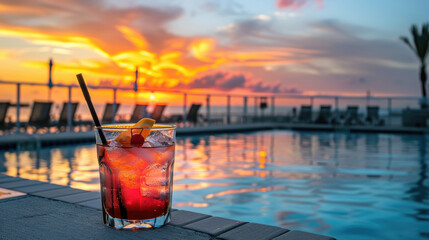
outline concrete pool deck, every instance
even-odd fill
[[[208,239],[245,240],[266,240],[270,239],[279,240],[335,240],[334,238],[310,233],[261,224],[238,221],[184,210],[173,210],[170,224],[154,230],[142,231],[118,231],[104,226],[102,219],[100,193],[81,190],[59,185],[0,174],[0,227],[0,239],[129,239],[187,239],[191,240]]]
[[[396,126],[377,126],[365,125],[343,126],[324,124],[311,124],[289,123],[267,122],[263,123],[234,124],[226,125],[217,125],[186,127],[181,127],[177,128],[177,136],[203,134],[227,133],[263,130],[280,129],[303,131],[349,132],[358,133],[386,133],[409,134],[429,134],[429,128],[406,127]],[[30,134],[24,133],[0,135],[0,149],[15,149],[19,145],[25,148],[26,146],[33,147],[38,147],[79,143],[95,141],[95,136],[93,131],[87,131],[85,132],[62,132],[39,134]]]

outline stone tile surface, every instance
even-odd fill
[[[213,236],[216,236],[220,234],[238,226],[245,223],[240,221],[229,219],[218,217],[210,217],[182,226],[186,228],[202,232],[207,233]]]
[[[0,200],[0,220],[1,226],[0,235],[0,239],[99,239],[108,240],[119,239],[142,240],[207,240],[211,239],[210,235],[170,225],[157,229],[148,231],[118,231],[105,226],[103,223],[101,211],[73,204],[28,195],[14,200]]]
[[[101,200],[102,199],[94,199],[96,200],[92,200],[76,203],[79,205],[80,205],[96,209],[100,210],[102,209]]]
[[[0,174],[0,187],[5,186],[14,189],[18,189],[30,194],[14,198],[0,199],[0,224],[3,228],[0,232],[0,239],[21,239],[30,236],[34,239],[138,239],[175,239],[182,240],[187,239],[192,240],[203,239],[250,240],[254,239],[261,240],[268,239],[283,240],[336,240],[333,238],[300,231],[292,231],[274,226],[252,223],[247,223],[188,211],[173,209],[171,223],[159,229],[148,231],[136,232],[118,231],[105,227],[102,222],[100,192],[90,192],[58,185],[12,177]],[[16,226],[32,226],[30,227],[20,227],[20,231],[16,231]],[[55,201],[48,198],[56,199],[61,201]]]
[[[23,179],[23,180],[11,182],[4,183],[0,183],[0,187],[11,189],[15,189],[21,187],[35,185],[42,184],[42,182],[30,180]]]
[[[64,196],[73,194],[82,193],[86,191],[70,188],[66,187],[66,188],[50,190],[39,192],[33,193],[33,195],[34,195],[47,198],[52,198]]]
[[[59,197],[55,197],[52,199],[54,199],[71,203],[77,203],[92,200],[96,199],[100,200],[101,198],[100,193],[98,192],[81,192],[83,193],[79,193],[63,196]]]
[[[0,179],[0,183],[3,183],[10,182],[23,180],[21,178],[11,177],[6,175],[0,174],[1,178]]]
[[[266,225],[254,223],[247,223],[224,233],[218,236],[218,239],[233,240],[266,240],[271,239],[280,235],[288,231],[288,230],[281,228],[273,226]]]
[[[186,225],[190,223],[210,217],[210,215],[209,215],[198,213],[182,210],[176,210],[178,211],[173,211],[171,214],[171,219],[170,224],[177,226],[181,226]]]
[[[65,188],[66,188],[65,186],[57,185],[55,184],[43,183],[41,184],[28,186],[20,187],[16,188],[15,190],[27,193],[32,193],[39,192],[56,189]]]
[[[335,240],[335,239],[330,237],[316,234],[304,232],[302,231],[292,230],[273,239],[274,240],[303,240],[301,239],[310,240]]]

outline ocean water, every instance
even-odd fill
[[[429,136],[419,135],[326,133],[318,132],[301,132],[280,130],[233,134],[201,135],[177,138],[174,180],[173,207],[244,221],[255,222],[328,235],[341,239],[429,239],[429,182],[428,178],[429,150]],[[95,147],[92,143],[35,150],[9,151],[0,152],[0,172],[5,174],[55,183],[88,190],[99,190],[98,168]]]

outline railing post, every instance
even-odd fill
[[[244,102],[243,103],[244,107],[243,105],[243,121],[247,123],[247,106],[248,108],[247,104],[248,98],[246,95],[243,99]]]
[[[257,113],[258,105],[257,107],[258,99],[255,95],[254,100],[254,114],[255,118],[257,118],[258,112]]]
[[[113,116],[112,123],[116,122],[115,121],[117,106],[117,88],[114,88],[113,91]]]
[[[336,124],[338,124],[337,121],[338,120],[340,119],[339,108],[339,100],[338,96],[336,96],[334,97],[335,105],[335,113],[333,117],[334,117],[335,123]]]
[[[259,100],[260,110],[261,120],[264,121],[264,118],[265,108],[262,108],[261,106],[262,102],[266,103],[266,98],[264,97],[260,97]],[[262,100],[265,99],[264,101]]]
[[[337,95],[335,98],[335,111],[338,112],[339,110],[339,99]]]
[[[184,93],[183,106],[183,123],[185,126],[186,122],[187,106],[187,93]]]
[[[392,108],[392,99],[390,98],[388,98],[388,118],[389,126],[391,126]]]
[[[230,115],[231,101],[230,103],[231,99],[231,97],[229,94],[227,97],[227,124],[230,124]]]
[[[21,127],[20,118],[20,90],[21,84],[19,83],[15,84],[17,85],[17,91],[16,108],[16,132],[19,133],[20,131],[20,125]]]
[[[207,109],[206,116],[207,122],[210,123],[210,95],[207,95],[206,98],[206,111]]]
[[[366,101],[366,105],[369,106],[370,104],[371,98],[371,94],[369,90],[367,90],[366,96],[367,94],[366,98],[367,97]]]
[[[73,122],[72,109],[72,85],[68,86],[68,97],[67,114],[67,120],[68,130],[71,132],[73,132],[73,125],[72,120]]]
[[[275,98],[273,95],[271,98],[271,120],[273,120],[275,113]]]

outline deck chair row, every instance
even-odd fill
[[[21,123],[24,128],[34,127],[37,131],[40,128],[55,126],[59,128],[67,126],[68,107],[68,103],[64,103],[58,120],[52,122],[50,114],[53,102],[39,102],[35,101],[33,105],[28,122]],[[10,121],[6,121],[7,117],[7,112],[12,103],[8,102],[0,102],[0,130],[5,131],[9,130],[16,126],[16,124]],[[74,115],[76,111],[78,103],[72,103],[72,109],[71,113]]]
[[[360,106],[347,106],[346,112],[332,112],[332,107],[329,105],[321,105],[317,118],[313,122],[313,111],[311,105],[302,105],[300,111],[298,118],[298,122],[303,123],[329,124],[357,125],[369,124],[376,125],[384,125],[384,121],[380,118],[379,113],[379,106],[367,106],[366,116],[362,119],[359,115],[358,111]]]
[[[36,131],[43,128],[57,127],[60,131],[66,128],[68,124],[68,117],[69,113],[68,108],[68,103],[64,101],[58,120],[51,120],[51,109],[54,102],[45,102],[35,101],[32,107],[29,119],[27,122],[22,123],[22,125],[25,129],[32,128]],[[131,115],[131,119],[123,119],[118,122],[136,122],[142,118],[146,117],[150,117],[158,122],[161,122],[163,118],[163,114],[167,106],[166,104],[156,104],[151,114],[147,110],[148,105],[144,104],[136,104]],[[104,110],[103,115],[101,120],[102,124],[106,124],[113,123],[121,104],[106,103]],[[0,130],[9,130],[15,127],[15,123],[9,122],[6,121],[8,108],[11,106],[11,102],[0,102]],[[73,102],[71,105],[72,126],[79,126],[83,125],[92,126],[92,121],[88,121],[76,120],[76,112],[79,103]],[[192,105],[187,115],[187,120],[196,124],[198,117],[198,111],[202,104],[192,104]],[[167,118],[166,121],[172,120],[171,118]]]

